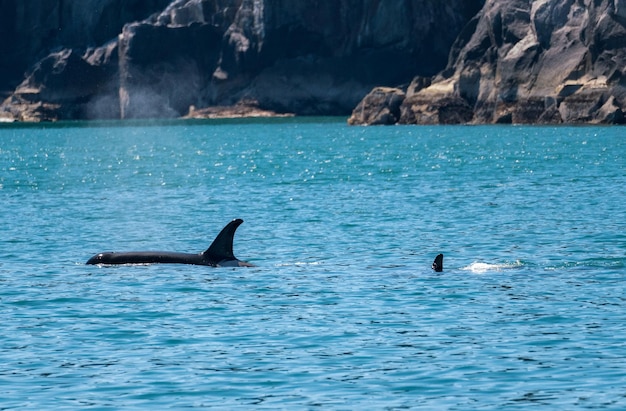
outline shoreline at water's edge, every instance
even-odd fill
[[[170,126],[185,126],[205,125],[260,124],[283,123],[287,124],[300,123],[342,123],[349,127],[371,127],[367,124],[359,125],[350,125],[348,116],[313,116],[291,115],[278,115],[274,116],[202,117],[155,118],[135,119],[108,119],[36,121],[0,121],[0,129],[27,128],[57,128],[90,127],[147,127]],[[396,123],[387,127],[523,127],[534,127],[563,128],[572,127],[576,128],[583,127],[622,127],[622,124],[567,123],[548,124],[544,123],[504,124],[482,123],[432,124],[406,124]]]
[[[19,128],[52,128],[97,127],[135,127],[186,126],[205,125],[261,124],[284,123],[286,124],[299,123],[338,123],[347,124],[347,116],[249,116],[247,117],[191,118],[183,117],[164,119],[166,118],[142,119],[107,119],[85,120],[63,120],[53,121],[31,122],[13,121],[15,122],[0,122],[0,130],[4,129]]]
[[[294,117],[295,113],[281,113],[271,110],[262,109],[255,105],[245,104],[238,104],[230,106],[212,106],[200,109],[197,109],[193,106],[190,107],[188,114],[182,117],[184,119],[223,119],[246,118],[261,118],[284,117]]]

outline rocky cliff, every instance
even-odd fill
[[[103,118],[176,117],[199,112],[208,107],[249,105],[256,109],[278,113],[347,115],[374,86],[408,84],[415,75],[430,77],[446,67],[450,50],[457,36],[483,4],[484,0],[237,0],[85,0],[78,2],[60,0],[39,0],[37,8],[18,0],[0,0],[0,34],[3,39],[17,39],[1,43],[0,88],[6,98],[0,109],[0,116],[26,121]]]
[[[483,8],[461,33],[451,50],[448,67],[434,77],[416,77],[409,87],[400,89],[375,89],[358,105],[349,121],[353,124],[374,124],[413,123],[424,124],[477,123],[595,123],[609,124],[623,123],[626,104],[626,0],[487,0]]]

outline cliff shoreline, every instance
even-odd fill
[[[43,0],[40,8],[35,9],[18,0],[0,0],[0,28],[4,37],[18,39],[1,46],[4,58],[0,63],[0,88],[7,96],[0,107],[0,117],[26,121],[119,118],[174,118],[189,115],[189,108],[202,109],[245,105],[245,101],[255,101],[255,109],[268,113],[304,115],[349,115],[359,101],[374,87],[381,84],[408,84],[416,73],[432,76],[445,66],[450,48],[462,28],[479,9],[482,0],[453,0],[445,4],[437,0],[277,0],[86,0],[79,2]]]
[[[623,110],[626,102],[626,2],[619,0],[588,1],[524,0],[497,1],[488,0],[482,9],[459,36],[452,49],[448,66],[438,75],[428,79],[418,78],[406,89],[374,89],[358,106],[349,120],[351,124],[451,124],[464,123],[489,124],[621,124],[625,122]]]
[[[319,0],[314,5],[308,0],[87,0],[77,3],[58,0],[43,0],[40,8],[34,9],[17,0],[0,0],[0,36],[14,40],[0,45],[0,117],[5,121],[47,121],[64,120],[295,115],[350,115],[349,124],[456,124],[461,123],[596,124],[623,124],[626,99],[626,0],[452,0],[446,3],[436,0]]]

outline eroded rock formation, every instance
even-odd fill
[[[461,123],[592,123],[611,124],[624,122],[623,110],[626,106],[626,1],[620,0],[488,0],[483,8],[461,33],[451,51],[448,67],[429,81],[415,87],[410,87],[401,105],[399,123],[424,124]],[[352,118],[357,119],[363,114],[355,110]]]
[[[461,29],[480,8],[484,0],[317,0],[85,0],[78,2],[42,0],[42,7],[34,8],[19,0],[0,0],[0,28],[3,38],[17,38],[17,42],[1,45],[3,56],[11,56],[0,64],[0,88],[6,98],[0,109],[0,116],[30,121],[64,119],[158,117],[186,116],[191,106],[201,109],[213,106],[241,105],[254,100],[256,109],[281,113],[346,115],[374,86],[408,84],[415,75],[432,76],[446,66],[450,48]]]
[[[0,117],[27,121],[100,118],[173,117],[186,116],[193,106],[196,113],[278,113],[343,115],[353,112],[350,124],[559,123],[623,123],[626,100],[626,0],[391,0],[85,0],[80,2],[42,0],[37,8],[17,0],[0,0],[0,34],[5,41],[0,43]]]

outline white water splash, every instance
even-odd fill
[[[484,273],[490,271],[500,271],[508,269],[518,268],[522,266],[522,263],[518,260],[512,263],[504,263],[494,264],[479,262],[474,262],[460,269],[462,270],[469,271],[473,273]]]

